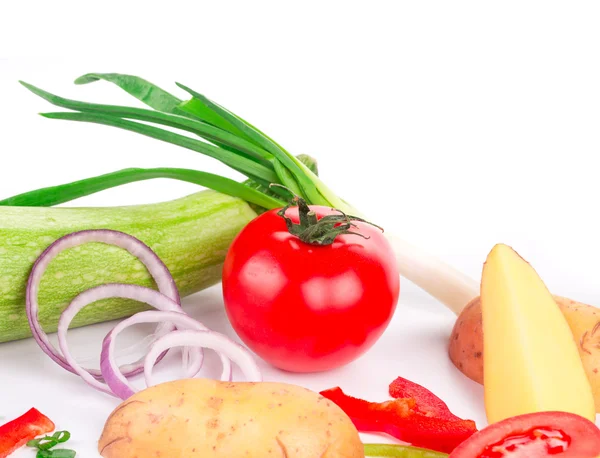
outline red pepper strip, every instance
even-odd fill
[[[0,427],[0,458],[5,458],[29,441],[40,435],[53,431],[55,427],[54,423],[36,409],[32,408],[22,416]]]
[[[322,395],[337,404],[351,419],[359,431],[368,432],[381,432],[386,433],[402,441],[407,442],[415,446],[428,448],[433,450],[448,453],[477,431],[475,423],[469,420],[447,420],[421,414],[416,408],[417,403],[414,398],[401,398],[382,403],[373,403],[348,396],[338,387],[321,392]]]
[[[433,416],[438,418],[447,420],[460,421],[460,418],[451,413],[446,403],[430,391],[422,386],[401,377],[397,377],[389,386],[389,393],[392,398],[413,398],[415,399],[418,412],[427,416]]]

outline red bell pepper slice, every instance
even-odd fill
[[[427,416],[434,416],[440,419],[460,421],[462,419],[451,413],[446,403],[426,388],[413,382],[401,377],[397,377],[389,386],[389,393],[392,398],[413,398],[416,402],[417,411]]]
[[[0,458],[6,458],[16,450],[24,445],[29,441],[40,435],[53,431],[55,427],[54,423],[36,409],[32,408],[22,416],[0,427]]]
[[[427,412],[418,407],[418,400],[414,398],[401,398],[381,403],[373,403],[346,395],[340,388],[336,387],[320,393],[325,397],[337,404],[351,419],[359,431],[368,432],[382,432],[418,447],[423,447],[442,452],[450,452],[477,431],[475,423],[469,420],[453,420],[436,417],[434,412]]]

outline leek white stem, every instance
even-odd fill
[[[479,295],[479,283],[466,275],[435,257],[410,244],[393,234],[385,233],[393,248],[396,257],[400,275],[409,280],[437,299],[458,315],[469,302]]]

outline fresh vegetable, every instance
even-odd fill
[[[141,240],[155,251],[172,273],[180,293],[186,295],[218,282],[227,249],[235,236],[256,214],[245,202],[211,191],[204,191],[185,198],[160,204],[113,208],[40,208],[0,207],[0,342],[31,336],[25,308],[25,296],[27,279],[35,260],[48,245],[66,234],[84,229],[106,228],[123,231]],[[150,288],[155,284],[141,262],[129,253],[103,244],[93,244],[63,252],[52,262],[42,280],[39,288],[40,324],[48,332],[56,331],[59,316],[65,306],[80,292],[105,283],[129,282]],[[144,305],[137,302],[118,299],[107,299],[83,310],[72,323],[73,327],[124,317],[144,309]]]
[[[54,450],[39,450],[36,455],[36,458],[73,458],[76,456],[76,452],[74,450],[66,449],[56,449]]]
[[[592,388],[596,407],[596,412],[600,412],[600,375],[598,371],[600,364],[600,353],[598,345],[600,341],[600,312],[598,308],[558,296],[553,296],[556,302],[568,323],[576,343],[578,343],[579,354]],[[477,298],[468,305],[459,317],[455,325],[450,338],[449,353],[451,359],[455,366],[471,379],[479,383],[483,384],[483,340],[482,315],[480,298]]]
[[[260,458],[273,456],[296,457],[364,458],[363,446],[351,421],[336,405],[315,393],[297,386],[278,383],[227,383],[201,379],[170,382],[152,387],[136,394],[116,408],[107,420],[98,444],[99,453],[106,458],[114,458],[195,456],[210,458],[228,458],[237,457]]]
[[[157,359],[162,352],[175,347],[195,347],[212,349],[218,352],[225,361],[228,359],[238,364],[247,381],[256,382],[261,381],[262,377],[259,369],[252,355],[243,347],[233,342],[225,336],[216,332],[199,330],[188,329],[173,332],[158,339],[152,346],[146,358],[145,365],[145,376],[149,386],[153,384],[152,373],[153,367]],[[232,377],[231,368],[224,365],[223,374],[221,378],[222,381],[231,381]]]
[[[483,324],[480,297],[477,297],[466,306],[459,316],[450,335],[449,350],[449,356],[455,366],[468,377],[477,382],[483,385]]]
[[[425,415],[434,416],[441,419],[456,421],[462,420],[453,414],[452,414],[445,402],[430,391],[424,387],[402,377],[398,377],[389,385],[389,393],[392,398],[411,398],[415,400],[415,410],[419,413]]]
[[[185,102],[139,77],[117,74],[89,74],[75,81],[80,85],[101,79],[114,83],[150,106],[153,110],[86,103],[65,99],[24,83],[30,91],[56,105],[73,111],[44,114],[50,118],[98,123],[128,130],[171,143],[216,159],[248,177],[250,181],[241,184],[225,178],[190,170],[172,169],[128,169],[64,185],[37,190],[0,201],[0,342],[25,337],[28,333],[22,309],[26,276],[41,247],[72,231],[101,227],[124,231],[138,237],[154,249],[173,273],[183,296],[217,282],[225,250],[238,231],[256,214],[241,201],[210,193],[203,193],[170,203],[128,208],[72,209],[13,208],[1,206],[51,206],[126,183],[162,177],[190,181],[245,200],[257,211],[282,207],[289,196],[286,190],[268,186],[272,183],[280,184],[300,194],[310,204],[337,208],[349,214],[361,214],[327,188],[310,167],[310,157],[304,163],[244,120],[187,87],[180,85],[192,97]],[[89,247],[91,259],[73,254],[57,263],[41,291],[43,326],[51,331],[61,307],[80,291],[100,284],[123,281],[124,277],[143,286],[151,286],[150,277],[136,270],[132,258]],[[437,259],[396,237],[390,236],[400,274],[423,288],[458,313],[478,293],[478,284]],[[141,309],[137,303],[112,300],[88,309],[78,317],[75,326],[127,316]],[[73,283],[68,288],[54,276],[70,275]],[[158,124],[196,136],[185,136],[157,127]],[[95,259],[103,259],[102,269],[96,269]]]
[[[71,436],[68,431],[59,431],[50,436],[45,436],[41,438],[28,441],[26,445],[29,447],[35,448],[38,450],[36,458],[72,458],[76,456],[76,451],[69,449],[53,449],[56,445],[67,442]]]
[[[50,358],[62,367],[76,374],[76,369],[54,348],[39,322],[39,314],[38,293],[43,275],[52,261],[64,251],[94,242],[117,247],[127,251],[141,262],[157,285],[160,292],[177,303],[176,309],[181,311],[179,294],[174,281],[168,269],[150,248],[134,237],[121,232],[105,230],[90,230],[72,233],[60,238],[45,249],[35,262],[28,279],[26,294],[26,308],[27,318],[34,338],[38,344]],[[125,369],[125,376],[131,376],[140,372],[142,368],[141,361]],[[101,376],[100,370],[80,368],[98,380]],[[175,329],[166,322],[167,328],[163,332]],[[91,303],[104,298],[93,296]],[[65,341],[66,329],[61,333]]]
[[[119,331],[133,324],[150,322],[155,323],[173,322],[182,330],[174,331],[155,339],[144,361],[144,370],[147,382],[152,384],[152,368],[162,353],[172,347],[196,347],[214,349],[219,353],[223,366],[222,380],[230,382],[232,374],[230,360],[236,362],[240,367],[245,377],[250,381],[260,381],[261,377],[259,369],[248,351],[225,336],[208,330],[205,326],[181,312],[173,310],[175,304],[171,303],[171,309],[166,309],[168,299],[156,291],[133,285],[120,285],[116,284],[97,287],[80,294],[64,312],[59,325],[59,342],[66,359],[81,377],[94,388],[125,399],[137,391],[118,370],[114,355],[114,338]],[[97,297],[118,297],[139,300],[167,312],[141,312],[133,316],[111,331],[104,340],[101,361],[102,374],[106,384],[96,380],[86,371],[79,367],[70,353],[65,338],[69,319],[78,308],[88,303]],[[192,376],[197,374],[201,367],[201,362],[191,365],[188,374]]]
[[[541,412],[509,418],[490,426],[475,434],[455,449],[449,458],[501,458],[505,457],[522,458],[541,458],[545,457],[570,458],[597,458],[600,454],[600,430],[590,421],[577,415],[563,412]]]
[[[261,215],[246,226],[233,242],[225,261],[223,275],[223,293],[227,313],[232,325],[244,343],[264,359],[276,367],[295,372],[323,371],[343,365],[357,358],[375,343],[391,320],[399,294],[399,277],[390,247],[380,230],[361,220],[355,220],[334,210],[317,206],[309,207],[299,198],[299,207],[272,210]]]
[[[171,306],[159,295],[146,290],[140,293],[147,295],[144,300],[150,304],[154,304],[160,310],[166,310],[171,309],[171,311],[152,311],[140,312],[116,325],[107,335],[103,342],[101,357],[102,373],[110,390],[120,398],[125,399],[137,391],[128,381],[117,366],[114,354],[116,337],[124,330],[133,325],[143,323],[162,323],[167,322],[176,325],[179,330],[183,329],[209,332],[207,327]],[[153,367],[160,358],[160,355],[152,357],[148,352],[144,360],[144,373],[147,386],[153,386],[152,371]],[[221,380],[231,381],[232,376],[231,360],[222,352],[218,352],[223,369]],[[260,380],[260,375],[251,357],[245,351],[246,357],[252,362],[244,364],[243,371],[249,380]],[[188,376],[192,377],[198,374],[202,366],[203,358],[199,358],[196,364],[190,364],[188,368]],[[151,346],[152,351],[164,344],[165,335],[154,341]],[[229,349],[237,350],[238,346],[222,336],[218,336],[222,341],[226,341]],[[211,347],[211,345],[203,345],[203,347]]]
[[[70,439],[71,435],[68,431],[56,431],[52,436],[46,435],[46,436],[28,441],[26,445],[29,447],[36,448],[40,450],[48,450],[61,443],[67,442]]]
[[[574,337],[577,344],[580,357],[591,385],[595,401],[596,411],[600,413],[600,344],[600,310],[594,307],[567,299],[563,299],[562,306],[563,313]]]
[[[28,319],[37,342],[44,351],[60,366],[78,375],[91,386],[100,391],[126,399],[137,391],[126,379],[144,370],[148,384],[152,383],[151,369],[171,347],[184,347],[183,356],[189,378],[194,376],[201,370],[203,359],[202,347],[214,349],[219,353],[223,366],[222,380],[230,381],[232,374],[230,359],[236,361],[249,381],[261,381],[260,372],[249,352],[223,335],[211,332],[202,324],[186,315],[180,305],[178,291],[170,272],[152,250],[136,238],[120,232],[108,230],[88,230],[66,235],[49,246],[35,262],[29,278],[26,297]],[[39,323],[37,295],[41,278],[53,259],[60,255],[63,250],[84,245],[91,242],[99,242],[124,249],[138,258],[158,285],[159,291],[137,285],[113,283],[94,287],[77,295],[61,314],[58,326],[58,337],[60,352],[53,347]],[[104,339],[101,357],[101,371],[82,368],[71,354],[67,341],[67,334],[70,324],[79,312],[90,304],[110,298],[119,298],[139,301],[156,308],[159,312],[140,312],[116,326]],[[144,360],[121,368],[117,366],[114,355],[114,340],[120,332],[130,326],[138,323],[159,323],[154,336],[154,342]]]
[[[51,420],[36,409],[32,408],[21,416],[0,427],[0,458],[5,458],[24,445],[29,441],[40,435],[53,431],[56,427]]]
[[[416,397],[401,398],[381,403],[374,403],[346,395],[340,388],[328,389],[320,393],[335,403],[350,417],[359,431],[387,433],[402,441],[410,443],[418,447],[423,447],[442,452],[450,452],[459,444],[473,434],[477,430],[474,422],[467,420],[463,420],[453,416],[440,407],[439,403],[430,402],[433,395],[429,392],[421,391]],[[427,404],[435,406],[432,411],[427,411]],[[424,400],[424,406],[419,406],[419,398]]]
[[[483,270],[481,289],[481,300],[483,316],[485,403],[488,420],[493,423],[518,415],[544,411],[561,411],[575,413],[591,420],[595,419],[594,399],[573,336],[565,319],[545,285],[532,267],[507,245],[498,244],[489,254]]]
[[[448,458],[447,454],[421,448],[390,444],[365,444],[364,447],[366,457],[387,457],[410,458]]]

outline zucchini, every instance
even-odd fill
[[[118,230],[135,236],[151,247],[169,268],[183,297],[215,284],[220,280],[222,266],[228,247],[237,233],[257,214],[245,201],[207,190],[177,200],[156,204],[106,208],[74,208],[0,207],[0,343],[31,336],[25,309],[25,291],[27,279],[33,263],[45,248],[59,238],[74,231],[100,228]],[[112,282],[133,283],[144,286],[156,287],[143,265],[125,250],[98,243],[90,243],[61,253],[50,265],[41,282],[39,297],[40,310],[39,319],[46,332],[55,332],[60,313],[78,293],[95,286]],[[79,313],[71,326],[77,327],[128,316],[146,308],[145,304],[119,299],[108,299],[92,304]]]

